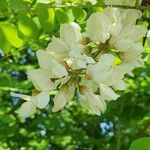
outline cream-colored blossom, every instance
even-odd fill
[[[52,82],[50,78],[50,74],[47,70],[39,68],[40,69],[36,69],[30,70],[27,72],[28,78],[30,80],[31,80],[35,88],[39,91],[50,91],[55,89],[56,88],[54,83]]]
[[[111,54],[103,54],[100,59],[98,63],[97,64],[93,64],[92,66],[92,64],[87,67],[86,74],[89,78],[93,79],[96,83],[102,83],[100,82],[104,80],[109,76],[110,76],[113,70],[112,71],[112,66],[115,59],[115,56]]]
[[[104,100],[100,95],[94,94],[93,93],[91,90],[86,87],[83,92],[81,96],[80,94],[80,99],[79,99],[81,106],[92,110],[96,115],[101,115],[101,113],[104,113],[106,109],[106,104]]]
[[[134,9],[127,9],[123,12],[122,19],[123,17],[122,21],[122,25],[124,26],[128,25],[132,25],[136,24],[137,19],[140,19],[142,16],[142,12],[138,10]]]
[[[63,24],[60,28],[60,38],[66,43],[68,44],[66,45],[72,46],[72,44],[77,43],[81,40],[81,35],[80,31],[81,29],[79,25],[77,23],[73,22],[70,24]]]
[[[74,84],[70,85],[69,87],[65,87],[65,89],[59,91],[55,96],[53,100],[54,102],[54,106],[52,110],[54,112],[56,112],[62,109],[66,106],[67,102],[69,102],[74,96],[75,88]]]
[[[52,58],[50,54],[46,51],[42,50],[37,51],[37,56],[40,67],[48,71],[50,75],[50,78],[61,78],[65,76],[67,76],[68,73],[67,72],[64,66],[62,65],[54,59]]]
[[[53,58],[60,62],[65,58],[68,56],[69,48],[67,44],[61,39],[59,38],[53,37],[52,39],[52,43],[51,41],[46,49],[48,53],[49,52]]]
[[[109,27],[109,31],[110,35],[117,36],[120,32],[122,28],[122,21],[121,23],[122,19],[122,18],[120,10],[117,8],[107,7],[109,8],[106,8],[104,12],[109,18],[111,22],[111,25]]]
[[[90,38],[91,39],[95,42],[99,42],[103,43],[107,40],[108,40],[110,36],[109,32],[109,28],[111,24],[111,22],[108,16],[104,13],[101,13],[97,12],[95,13],[94,13],[88,18],[87,23],[87,29],[88,35]]]
[[[116,94],[112,88],[103,84],[100,84],[99,87],[100,91],[100,95],[104,100],[108,100],[108,101],[112,100],[116,100],[119,96],[120,95]]]
[[[30,96],[22,94],[19,94],[12,92],[9,94],[14,97],[19,97],[25,100],[27,102],[24,102],[21,106],[16,112],[21,116],[27,117],[31,115],[36,111],[36,107],[41,108],[39,109],[43,109],[48,103],[50,99],[49,98],[49,93],[47,92],[42,92],[38,94],[35,96]]]

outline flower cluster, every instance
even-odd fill
[[[102,12],[93,13],[88,19],[86,25],[87,25],[86,32],[81,33],[81,28],[77,23],[73,22],[70,24],[62,24],[60,28],[60,37],[53,37],[46,50],[38,50],[36,54],[38,59],[39,65],[38,69],[29,70],[27,74],[29,80],[31,80],[35,88],[32,96],[23,95],[21,94],[11,93],[12,96],[20,97],[26,101],[17,111],[21,116],[28,116],[34,113],[37,108],[43,109],[48,103],[50,99],[49,96],[50,91],[57,90],[57,93],[53,99],[54,105],[52,111],[56,112],[64,108],[73,98],[75,94],[78,95],[79,102],[82,106],[91,110],[96,114],[99,115],[105,111],[107,101],[116,100],[119,96],[115,91],[121,90],[125,90],[128,86],[126,82],[122,81],[125,75],[133,75],[132,70],[143,65],[141,58],[141,54],[144,50],[140,41],[146,33],[146,29],[140,25],[135,25],[137,20],[143,15],[139,10],[132,9],[122,10],[116,8],[108,7]]]

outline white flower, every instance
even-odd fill
[[[97,12],[95,13],[93,13],[89,18],[87,21],[87,30],[89,31],[87,31],[90,38],[91,39],[95,42],[99,42],[103,43],[107,40],[108,40],[110,36],[109,33],[109,28],[111,24],[111,22],[109,18],[106,14]]]
[[[81,106],[92,110],[96,115],[101,115],[102,112],[103,114],[106,109],[106,104],[103,98],[100,96],[92,93],[92,91],[87,88],[85,89],[83,93],[85,95],[81,95],[79,101],[80,99],[80,102]]]
[[[123,18],[122,22],[123,26],[129,25],[133,25],[136,24],[137,19],[140,19],[142,16],[142,12],[138,10],[134,9],[126,9],[123,13]]]
[[[116,43],[118,42],[116,41],[125,40],[130,40],[134,42],[138,41],[143,37],[144,37],[147,31],[148,30],[143,27],[144,26],[138,25],[129,25],[125,27],[121,30],[121,31],[119,35],[116,37],[112,37],[110,40],[110,44],[113,45]]]
[[[109,86],[115,85],[123,79],[125,74],[130,74],[131,72],[134,68],[132,65],[123,63],[123,64],[112,67],[112,71],[110,75],[105,78],[105,80],[101,81],[101,85],[102,84]]]
[[[122,80],[121,80],[119,81],[118,81],[114,84],[112,86],[114,90],[125,90],[128,86],[128,84]]]
[[[67,76],[68,73],[67,72],[64,66],[59,63],[54,59],[52,58],[50,54],[46,51],[42,50],[40,50],[36,52],[39,63],[40,67],[48,71],[50,75],[50,78],[61,78],[65,76]]]
[[[104,12],[109,18],[111,22],[111,25],[109,27],[109,31],[110,35],[117,36],[120,32],[122,28],[122,22],[121,24],[122,19],[121,12],[118,10],[120,9],[109,7],[107,8],[106,8]]]
[[[27,72],[28,76],[28,79],[31,80],[35,88],[39,91],[50,91],[55,89],[56,88],[54,83],[50,80],[50,75],[48,71],[40,68],[41,69],[36,69],[30,70]]]
[[[66,45],[72,46],[72,44],[78,43],[81,39],[81,35],[80,31],[81,29],[79,25],[77,23],[73,22],[70,24],[65,24],[61,25],[60,30],[60,38],[66,43],[68,44]]]
[[[14,97],[19,97],[25,100],[26,100],[16,112],[21,116],[22,116],[26,117],[31,115],[35,112],[36,108],[37,107],[41,109],[45,107],[48,104],[49,100],[49,93],[47,92],[42,92],[35,96],[31,96],[20,94],[16,94],[18,93],[11,92],[10,95]]]
[[[86,74],[89,78],[93,79],[96,83],[100,83],[104,80],[109,76],[110,76],[113,70],[112,71],[112,66],[114,62],[115,58],[115,56],[111,54],[103,54],[100,59],[98,63],[93,65],[90,65],[87,67]]]
[[[62,107],[63,109],[67,102],[66,100],[66,96],[64,92],[60,91],[61,92],[58,92],[55,96],[53,100],[54,102],[54,106],[52,110],[54,112],[56,112],[62,109]]]
[[[64,108],[67,103],[68,102],[74,97],[75,87],[76,86],[72,85],[70,86],[65,88],[65,90],[59,91],[55,96],[53,100],[54,102],[54,106],[52,110],[54,112],[56,112]]]
[[[99,86],[100,92],[100,96],[105,100],[116,100],[119,96],[120,95],[116,94],[112,88],[108,86],[101,84]]]
[[[61,39],[59,38],[53,37],[52,40],[52,42],[50,42],[46,50],[47,51],[51,54],[54,58],[55,59],[60,62],[65,58],[68,56],[69,48],[67,44]]]

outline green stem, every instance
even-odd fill
[[[117,139],[116,150],[120,150],[121,148],[121,132],[120,125],[118,125],[117,132]]]

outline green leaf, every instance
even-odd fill
[[[130,150],[149,150],[150,148],[150,137],[145,137],[137,139],[131,143]]]
[[[5,36],[1,28],[0,29],[0,49],[4,50],[6,54],[7,53],[8,53],[11,48],[11,45],[10,44],[5,37]]]
[[[38,30],[37,25],[33,22],[31,18],[25,15],[20,15],[18,25],[18,32],[21,38],[26,39],[33,39],[37,37],[38,35]]]
[[[4,23],[5,24],[1,24],[2,29],[6,39],[8,40],[11,45],[17,48],[21,47],[22,45],[22,41],[18,36],[17,32],[16,27],[10,24]]]
[[[55,13],[53,8],[49,8],[47,5],[43,4],[38,4],[36,10],[37,14],[39,18],[40,23],[43,28],[46,32],[50,32],[54,30],[55,24]]]
[[[74,15],[73,14],[72,9],[68,9],[70,10],[67,10],[67,14],[69,19],[69,22],[73,22],[75,19]]]
[[[57,21],[61,24],[66,23],[70,22],[69,21],[69,19],[66,13],[61,9],[56,9],[55,13]]]
[[[85,10],[79,7],[75,7],[71,9],[73,10],[72,11],[74,16],[77,21],[84,21],[85,17],[86,19],[87,14]]]
[[[1,0],[0,3],[0,10],[8,9],[7,8],[8,4],[6,0]]]
[[[9,7],[14,10],[17,11],[27,11],[27,6],[29,3],[29,2],[21,0],[9,0]]]

